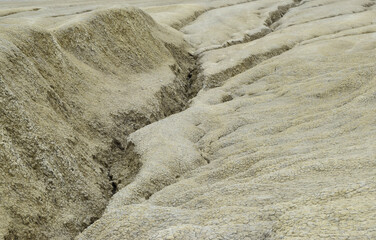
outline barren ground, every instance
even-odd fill
[[[376,0],[371,0],[174,0],[114,0],[104,1],[0,0],[0,239],[141,239],[376,239]]]

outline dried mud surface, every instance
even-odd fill
[[[308,0],[204,1],[186,0],[177,2],[168,0],[118,1],[7,1],[0,1],[0,239],[306,239],[376,239],[376,11],[376,2],[372,0]]]

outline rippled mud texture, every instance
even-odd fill
[[[375,137],[376,133],[376,6],[374,0],[289,0],[225,1],[219,0],[149,1],[96,1],[75,3],[69,1],[56,4],[29,1],[5,2],[0,5],[0,199],[0,238],[11,239],[294,239],[376,239],[376,161]]]

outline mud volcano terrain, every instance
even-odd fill
[[[179,240],[208,239],[376,239],[376,0],[370,0],[134,0],[65,0],[0,0],[0,239],[74,239],[78,240],[111,239],[175,239]]]

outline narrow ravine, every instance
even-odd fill
[[[218,48],[207,49],[202,52],[195,52],[195,54],[179,53],[175,58],[178,64],[171,69],[179,76],[179,72],[175,69],[182,65],[186,65],[190,66],[183,82],[186,85],[182,88],[173,88],[176,92],[169,92],[164,88],[159,94],[162,96],[168,96],[165,101],[163,97],[159,97],[161,106],[165,106],[160,114],[163,117],[145,121],[141,119],[148,119],[144,116],[139,116],[133,119],[131,116],[127,115],[127,119],[130,116],[137,126],[137,127],[127,134],[129,135],[138,130],[141,130],[154,122],[159,121],[171,115],[187,110],[192,99],[195,98],[199,91],[205,88],[212,88],[217,86],[215,84],[205,85],[209,81],[213,83],[213,80],[204,79],[201,77],[201,56],[204,52],[229,47],[234,45],[247,43],[261,38],[273,31],[269,27],[279,20],[287,13],[289,9],[297,6],[300,1],[294,2],[296,3],[278,6],[276,10],[269,13],[269,17],[265,21],[265,26],[270,30],[245,36],[242,41],[236,42],[227,42]],[[140,155],[136,153],[133,141],[121,142],[115,139],[110,148],[105,154],[105,158],[112,159],[107,167],[109,182],[112,187],[112,196],[123,188],[132,183],[142,167],[142,163]],[[212,79],[220,78],[223,81],[249,69],[256,66],[266,60],[291,49],[287,47],[282,47],[281,49],[251,57],[243,64],[241,69],[237,66],[237,73],[234,73],[234,69],[229,69],[219,74],[225,75],[227,77],[212,76]],[[186,21],[185,24],[179,27],[183,28],[196,20],[200,15],[221,8],[214,8],[199,13],[194,13],[194,17]],[[176,105],[171,103],[171,99],[175,102],[173,95],[184,96],[184,101],[172,110],[167,106]],[[155,193],[155,190],[143,189],[139,194],[147,200]],[[207,153],[200,152],[200,155],[207,165],[211,161],[206,157]],[[227,95],[223,97],[223,102],[231,101],[231,96]],[[170,52],[175,53],[181,51],[175,48]],[[127,162],[119,163],[118,159],[124,159]],[[232,4],[223,6],[223,8],[234,6]],[[191,57],[179,58],[187,54]],[[180,174],[176,174],[176,179],[180,178]],[[162,190],[159,186],[157,191]],[[161,186],[163,188],[169,184]],[[202,166],[200,163],[197,167]],[[127,139],[126,135],[123,139]],[[230,71],[232,75],[228,74]]]
[[[134,146],[133,150],[143,164],[134,180],[114,195],[101,218],[79,235],[77,239],[262,239],[277,239],[286,235],[290,237],[314,238],[321,229],[320,225],[311,225],[312,233],[298,227],[302,223],[311,222],[311,215],[317,220],[322,212],[329,215],[337,211],[337,195],[343,205],[350,206],[357,199],[347,199],[354,188],[371,198],[375,197],[361,185],[359,176],[346,177],[348,172],[336,164],[338,158],[348,161],[351,169],[356,169],[358,160],[370,165],[370,154],[365,158],[353,160],[346,153],[352,144],[359,145],[351,136],[365,132],[351,127],[359,123],[352,110],[344,105],[368,104],[352,97],[366,94],[368,100],[371,95],[365,93],[367,86],[374,88],[372,81],[374,73],[365,59],[366,53],[354,37],[340,35],[341,41],[335,34],[347,31],[361,23],[368,28],[362,29],[353,28],[352,32],[364,40],[363,32],[373,28],[369,18],[374,13],[367,9],[355,13],[359,19],[368,19],[368,23],[348,18],[343,14],[333,19],[322,17],[331,13],[323,11],[321,16],[308,14],[309,2],[294,1],[294,3],[281,6],[267,5],[268,9],[274,9],[262,23],[262,29],[249,35],[244,35],[244,30],[232,30],[239,23],[236,15],[229,17],[224,14],[238,13],[248,17],[245,7],[256,12],[255,19],[259,20],[265,8],[253,4],[214,9],[206,12],[182,29],[186,40],[193,45],[196,58],[197,76],[191,87],[200,93],[190,101],[189,107],[180,112],[141,128],[127,138]],[[353,46],[358,55],[357,63],[342,60],[354,52],[333,50],[337,44]],[[346,77],[358,64],[362,67],[355,72],[366,72],[359,78],[353,75]],[[226,33],[216,35],[215,31],[210,32],[210,24],[215,25],[218,21],[223,23],[215,26]],[[368,171],[365,184],[369,188],[373,188],[372,171]],[[352,221],[344,221],[357,235],[365,232],[351,228]],[[335,143],[343,147],[343,153],[329,146]],[[330,237],[333,231],[323,228],[324,235]],[[320,35],[328,39],[309,42]],[[335,236],[349,236],[342,232],[334,231]],[[314,212],[305,211],[305,205],[310,205]],[[347,20],[346,27],[337,23]],[[332,123],[333,118],[341,122],[337,125]],[[335,107],[338,116],[329,111]],[[243,39],[234,41],[241,33]],[[330,87],[328,78],[335,81]],[[362,155],[362,150],[358,150],[356,156]],[[346,185],[350,177],[353,184]],[[371,135],[365,134],[365,138],[369,140]],[[364,200],[361,209],[368,204]],[[318,22],[320,27],[312,26]],[[347,66],[344,71],[341,66]],[[342,144],[348,141],[350,145]]]
[[[158,116],[163,116],[149,119],[145,116],[137,116],[127,115],[127,118],[132,119],[131,125],[138,125],[126,134],[128,135],[142,128],[171,115],[182,111],[188,108],[190,102],[204,86],[204,82],[204,81],[214,83],[213,79],[221,79],[222,82],[229,78],[247,70],[272,57],[277,56],[291,48],[283,46],[280,50],[276,50],[251,57],[241,64],[243,68],[236,67],[236,71],[229,69],[217,75],[211,76],[211,79],[204,79],[199,77],[201,72],[201,66],[200,57],[203,52],[198,52],[191,56],[187,53],[184,53],[170,44],[166,48],[170,48],[172,53],[177,53],[175,57],[178,65],[171,67],[178,78],[182,78],[185,85],[183,88],[176,87],[169,89],[169,87],[163,89],[158,93],[160,101],[160,106],[166,106],[161,109],[161,112],[156,114]],[[126,142],[126,148],[119,140],[114,139],[109,149],[105,154],[105,158],[112,159],[107,165],[109,182],[112,187],[112,195],[119,191],[119,183],[123,187],[130,184],[142,166],[142,164],[137,158],[139,157],[134,152],[134,146],[132,142]],[[296,7],[301,1],[296,1],[294,3],[278,6],[276,10],[269,13],[269,17],[265,21],[265,26],[269,28],[286,14],[290,8]],[[206,49],[204,52],[229,47],[233,45],[242,44],[262,38],[273,30],[267,31],[260,30],[262,32],[245,36],[242,41],[236,42],[226,42],[222,47],[210,49]],[[246,1],[235,4],[230,4],[222,6],[218,8],[211,8],[200,13],[195,12],[193,17],[186,21],[184,21],[184,25],[178,27],[181,29],[197,19],[201,15],[212,10],[233,6],[249,2],[250,1]],[[190,66],[185,77],[181,75],[177,69],[182,65]],[[111,169],[126,168],[127,176],[123,175],[114,177],[113,172],[120,171]],[[126,159],[127,165],[118,165],[116,158],[121,159]],[[205,85],[205,87],[212,88],[217,86],[215,84]],[[183,101],[177,99],[174,95],[183,96]],[[226,77],[221,77],[218,75],[225,75]],[[171,101],[175,102],[172,105]],[[172,26],[175,28],[178,26]]]
[[[118,190],[132,182],[142,164],[132,150],[132,144],[127,142],[127,136],[138,129],[185,109],[188,102],[198,92],[190,87],[196,77],[195,60],[187,51],[188,46],[176,32],[159,25],[147,14],[136,8],[111,8],[83,13],[83,17],[57,28],[49,30],[38,27],[2,30],[0,38],[6,51],[0,52],[1,68],[10,70],[0,72],[1,122],[4,127],[1,146],[3,175],[1,188],[2,202],[0,212],[5,213],[0,235],[7,239],[67,239],[75,236],[101,216],[109,200]],[[12,193],[16,189],[26,207],[20,205],[16,208]],[[27,185],[17,185],[24,180]]]
[[[283,0],[194,0],[122,1],[111,0],[97,4],[83,0],[79,4],[72,0],[56,4],[31,0],[24,3],[6,2],[0,8],[0,52],[0,239],[144,240],[175,239],[184,240],[207,239],[344,239],[375,238],[375,212],[369,204],[375,201],[375,106],[375,22],[376,6],[374,0]]]

